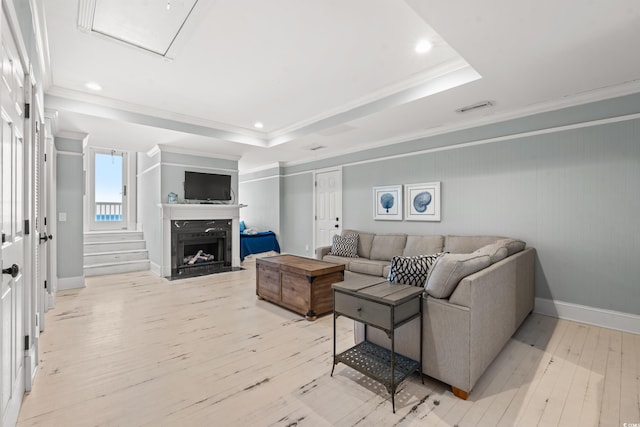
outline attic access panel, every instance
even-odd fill
[[[162,56],[166,56],[173,43],[199,0],[81,0],[79,9],[78,26],[82,29],[100,34],[139,48],[155,53]]]

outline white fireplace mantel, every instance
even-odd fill
[[[240,242],[239,219],[239,209],[245,205],[208,204],[160,204],[163,223],[163,254],[161,270],[161,275],[165,277],[171,276],[171,220],[199,220],[232,219],[232,267],[240,267]]]

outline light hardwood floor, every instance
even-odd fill
[[[417,375],[401,385],[396,400],[397,413],[393,415],[389,396],[384,388],[340,363],[330,378],[332,359],[332,315],[310,322],[298,315],[255,298],[255,267],[249,263],[246,270],[170,282],[145,272],[87,278],[85,289],[59,292],[55,309],[48,312],[45,333],[40,336],[40,369],[31,393],[25,397],[17,426],[305,426],[394,426],[464,426],[468,425],[495,426],[559,425],[564,426],[621,426],[625,423],[640,423],[640,336],[538,315],[530,316],[476,385],[466,402],[453,396],[448,386],[426,377],[424,386]],[[338,349],[345,349],[353,343],[352,321],[338,318]]]

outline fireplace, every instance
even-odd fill
[[[171,220],[171,279],[191,277],[227,271],[232,271],[232,219],[217,219],[215,220]]]

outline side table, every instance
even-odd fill
[[[420,374],[423,384],[422,367],[422,300],[423,288],[414,286],[393,284],[389,282],[371,283],[356,281],[345,281],[332,284],[334,298],[333,341],[333,360],[332,377],[336,364],[341,362],[383,384],[391,395],[393,412],[395,413],[395,393],[398,385],[412,373],[416,371]],[[416,318],[420,318],[420,360],[416,361],[395,352],[395,329]],[[363,323],[365,327],[364,341],[336,355],[336,318],[341,315]],[[391,350],[382,347],[367,341],[367,327],[372,327],[385,331],[391,341]]]

